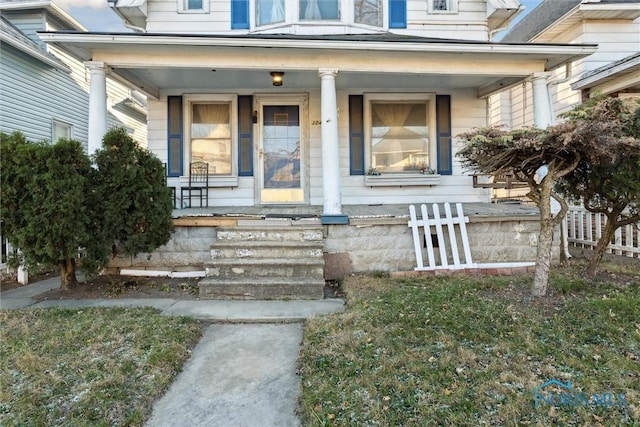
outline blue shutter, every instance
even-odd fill
[[[452,175],[452,141],[451,118],[451,99],[450,95],[436,95],[436,115],[437,149],[437,161],[438,173],[442,175]]]
[[[168,96],[167,101],[168,109],[167,120],[168,136],[167,134],[168,147],[167,170],[167,175],[171,177],[177,177],[183,175],[183,131],[182,96]]]
[[[249,0],[231,0],[231,29],[250,29],[249,12]]]
[[[365,173],[364,169],[365,165],[364,152],[364,136],[363,113],[363,95],[349,95],[349,141],[350,163],[350,175],[364,175]]]
[[[389,28],[407,28],[407,11],[406,0],[389,0]]]
[[[253,176],[253,97],[249,95],[247,96],[238,96],[238,176]]]

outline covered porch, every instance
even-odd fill
[[[189,165],[201,155],[200,145],[211,142],[220,148],[206,154],[220,164],[213,168],[207,201],[217,209],[231,208],[230,213],[249,207],[294,206],[302,212],[315,213],[320,206],[322,215],[340,217],[344,222],[352,215],[346,206],[454,201],[489,202],[489,191],[473,188],[471,178],[454,157],[460,146],[454,135],[488,124],[486,99],[491,95],[528,80],[534,87],[532,103],[538,127],[552,123],[547,82],[550,70],[595,51],[594,45],[540,44],[505,44],[489,42],[437,39],[386,33],[380,34],[314,36],[282,35],[102,34],[58,32],[41,33],[46,42],[62,46],[85,58],[91,81],[89,153],[99,146],[104,133],[105,75],[113,75],[149,96],[149,149],[168,165],[168,183],[177,193],[188,184]],[[212,131],[203,135],[199,113],[213,106],[219,112],[222,104],[225,109],[224,138]],[[270,137],[284,116],[287,137]],[[221,121],[222,114],[208,113],[209,121]],[[288,146],[284,153],[270,149],[277,144]],[[382,113],[388,106],[399,106],[394,114]],[[401,148],[385,149],[389,143],[399,144]],[[279,167],[284,158],[291,171]],[[272,80],[275,71],[283,80]],[[394,126],[404,132],[390,132]]]

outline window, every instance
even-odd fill
[[[380,173],[429,173],[435,166],[430,154],[435,136],[433,97],[429,95],[406,95],[393,97],[388,95],[370,95],[366,97],[365,114],[365,129],[368,152],[369,167]]]
[[[255,23],[256,27],[285,23],[301,22],[312,23],[316,21],[354,23],[380,27],[384,26],[384,5],[389,5],[389,19],[393,22],[392,27],[399,28],[406,28],[406,0],[255,0]],[[232,24],[232,28],[245,28],[245,27]],[[241,0],[232,0],[232,6],[237,3]]]
[[[299,20],[340,20],[340,8],[339,6],[340,0],[299,0]]]
[[[52,136],[51,140],[53,143],[57,142],[60,138],[71,139],[72,137],[72,125],[55,119],[52,122]]]
[[[364,24],[375,26],[382,26],[383,18],[383,13],[382,0],[354,0],[354,22]]]
[[[213,175],[232,175],[234,171],[234,161],[235,157],[234,146],[234,138],[232,134],[232,125],[235,121],[236,114],[234,114],[235,103],[230,100],[208,100],[195,96],[188,99],[188,120],[187,131],[189,132],[188,139],[190,153],[189,162],[203,161],[209,163],[209,173]]]
[[[209,0],[178,0],[178,13],[209,13]]]
[[[285,0],[256,0],[256,24],[259,26],[274,24],[284,22],[286,17],[285,12]]]
[[[428,0],[428,13],[457,13],[457,4],[458,0]]]

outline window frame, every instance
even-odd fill
[[[435,9],[434,6],[434,1],[436,0],[428,0],[428,14],[457,14],[458,12],[458,0],[447,0],[448,4],[448,8],[447,10],[443,10]]]
[[[355,22],[355,5],[354,0],[338,0],[339,15],[339,19],[300,19],[300,0],[284,0],[285,6],[285,19],[279,22],[261,25],[258,25],[257,6],[257,1],[250,1],[250,29],[261,31],[290,25],[311,26],[315,25],[330,26],[338,26],[351,25],[364,28],[370,28],[378,30],[388,30],[389,4],[388,0],[381,1],[382,11],[382,20],[380,26],[359,22]]]
[[[363,117],[364,157],[365,163],[364,167],[365,173],[372,168],[372,103],[383,101],[387,101],[390,103],[418,103],[422,100],[426,105],[427,112],[426,123],[428,127],[428,162],[427,166],[437,172],[437,148],[436,93],[364,93],[363,102]],[[382,175],[391,177],[395,175],[403,174],[420,175],[419,171],[413,171],[409,170],[401,173],[397,172],[381,172]]]
[[[215,174],[209,173],[211,177],[217,180],[220,178],[238,178],[238,137],[237,130],[238,122],[237,95],[233,94],[199,94],[185,95],[183,96],[183,115],[184,119],[183,126],[183,133],[184,137],[183,144],[183,170],[188,171],[190,163],[192,162],[192,138],[191,134],[192,116],[192,105],[207,103],[222,104],[227,103],[230,109],[229,116],[230,144],[231,155],[230,158],[230,173],[226,174]]]
[[[210,0],[202,0],[202,8],[198,9],[188,9],[188,0],[177,0],[178,13],[183,14],[206,14],[210,13]]]
[[[58,119],[53,118],[51,122],[51,142],[56,143],[60,138],[73,139],[73,132],[74,128],[72,124]],[[56,139],[55,134],[56,125],[67,129],[68,136],[60,137]]]

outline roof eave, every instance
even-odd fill
[[[63,72],[70,73],[71,69],[67,65],[55,58],[50,57],[46,53],[10,37],[3,33],[0,33],[0,41],[8,44],[37,60]]]

